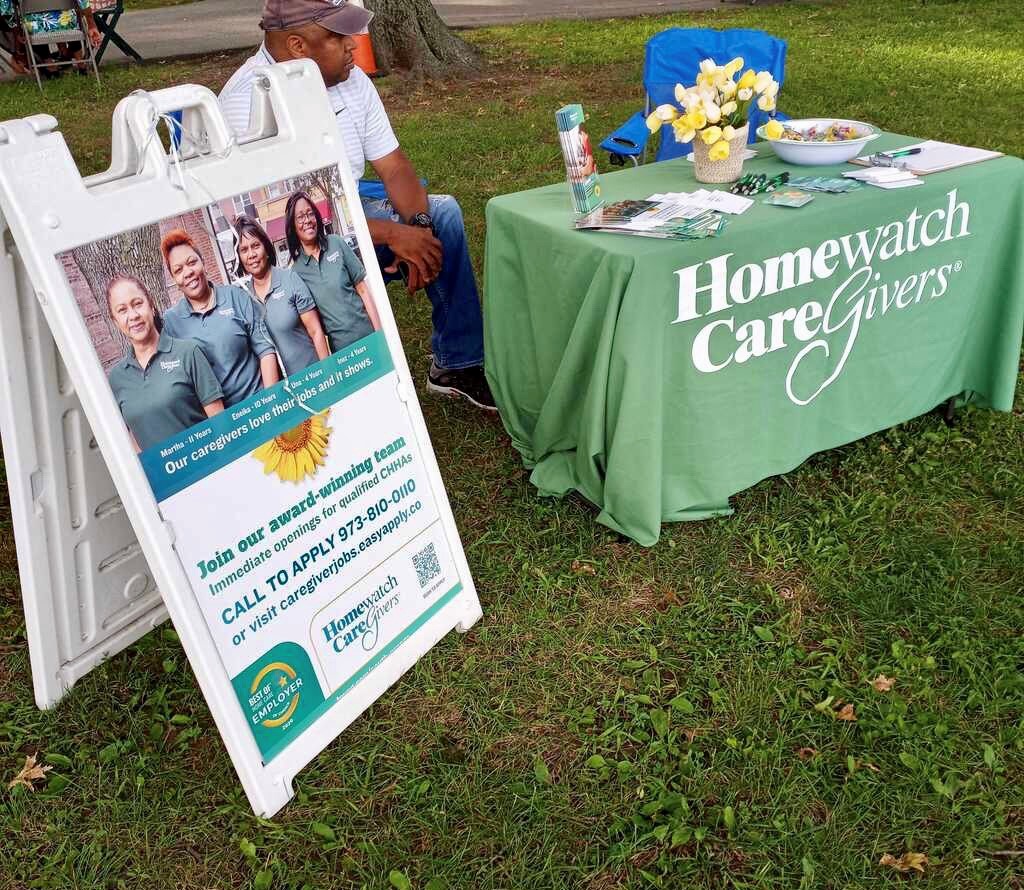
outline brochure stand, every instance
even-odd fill
[[[94,666],[123,649],[170,615],[255,813],[272,816],[291,798],[293,777],[453,627],[464,632],[482,615],[421,413],[356,191],[319,73],[310,62],[291,62],[262,69],[254,95],[252,132],[235,143],[211,91],[191,85],[126,97],[115,110],[112,166],[105,173],[82,179],[51,116],[39,115],[0,124],[0,229],[5,233],[0,275],[0,414],[36,702],[49,708]],[[137,455],[58,256],[65,251],[282,179],[337,165],[382,328],[373,338],[387,368],[370,385],[383,417],[409,431],[409,448],[429,531],[441,552],[447,593],[442,597],[417,589],[414,605],[397,604],[392,615],[403,615],[401,632],[381,631],[383,643],[368,660],[344,666],[311,668],[293,684],[288,710],[276,721],[248,709],[249,675],[225,664],[231,641],[217,638],[217,623],[196,580],[195,554],[186,557],[191,529],[170,514],[222,512],[214,521],[229,525],[233,517],[216,504],[183,502],[181,493],[165,500]],[[352,590],[374,572],[406,578],[410,542],[384,529],[372,540],[374,556],[354,559]],[[305,640],[275,645],[315,651],[321,613],[349,612],[342,625],[364,608],[344,599],[340,580],[308,598],[321,599]],[[159,116],[182,110],[181,164],[168,157],[154,131]],[[267,672],[279,672],[282,689],[297,672],[279,660],[265,664],[251,686],[253,693]],[[301,694],[309,711],[311,688],[320,704],[298,723],[293,716]],[[361,366],[345,367],[350,357],[336,354],[324,359],[356,378]],[[287,383],[262,391],[283,400],[293,394]],[[362,431],[345,430],[346,440],[374,432],[372,422]],[[251,526],[261,517],[250,514],[241,521]],[[279,742],[264,738],[288,730]],[[332,411],[346,412],[340,397]]]

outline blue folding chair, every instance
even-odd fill
[[[647,143],[651,134],[646,125],[646,118],[653,109],[662,104],[675,103],[674,90],[677,83],[692,87],[695,82],[701,60],[710,58],[722,66],[737,56],[744,58],[744,69],[767,70],[781,86],[783,82],[787,47],[786,41],[759,30],[747,29],[718,30],[670,28],[655,35],[646,43],[643,76],[645,95],[645,110],[636,113],[601,143],[601,148],[609,152],[612,164],[621,166],[628,157],[635,165],[646,160]],[[669,124],[661,129],[655,160],[659,161],[681,156],[689,152],[690,146],[676,142]],[[757,127],[768,121],[768,115],[752,104],[749,119],[749,142],[755,141]],[[785,120],[786,116],[776,112],[775,117]]]

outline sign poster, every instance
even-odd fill
[[[125,423],[123,428],[141,463],[263,762],[268,763],[457,595],[462,583],[365,274],[336,166],[254,189],[57,255]]]

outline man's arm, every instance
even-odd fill
[[[403,220],[408,220],[418,212],[428,212],[427,191],[421,183],[411,162],[400,147],[381,158],[370,162],[383,184],[390,200],[396,211]]]
[[[374,244],[386,244],[396,256],[396,262],[385,272],[395,272],[400,261],[408,266],[408,289],[411,294],[435,280],[440,273],[442,258],[442,245],[429,229],[383,220],[367,219],[369,231]],[[414,167],[399,147],[381,158],[370,162],[380,179],[391,203],[402,220],[407,220],[419,212],[428,212],[427,192],[417,177]]]

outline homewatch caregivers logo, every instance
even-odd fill
[[[725,315],[704,325],[694,337],[691,354],[694,367],[704,373],[717,373],[732,364],[742,364],[800,343],[804,344],[793,359],[786,377],[786,395],[797,405],[807,405],[841,375],[864,323],[944,295],[951,276],[963,268],[960,260],[921,270],[901,279],[886,282],[874,264],[969,235],[970,205],[957,199],[956,189],[947,194],[947,203],[922,215],[916,207],[907,218],[820,243],[814,251],[807,247],[731,270],[731,253],[677,270],[678,306],[673,325],[727,312],[730,308],[832,277],[843,267],[846,276],[826,304],[816,299],[737,325],[734,316]],[[837,353],[834,369],[822,380],[794,382],[804,358],[819,350],[827,360]]]
[[[364,652],[372,652],[380,642],[382,618],[400,603],[397,578],[393,575],[389,574],[386,580],[369,595],[346,613],[332,618],[320,628],[326,642],[329,643],[334,652],[339,654],[358,642]]]

